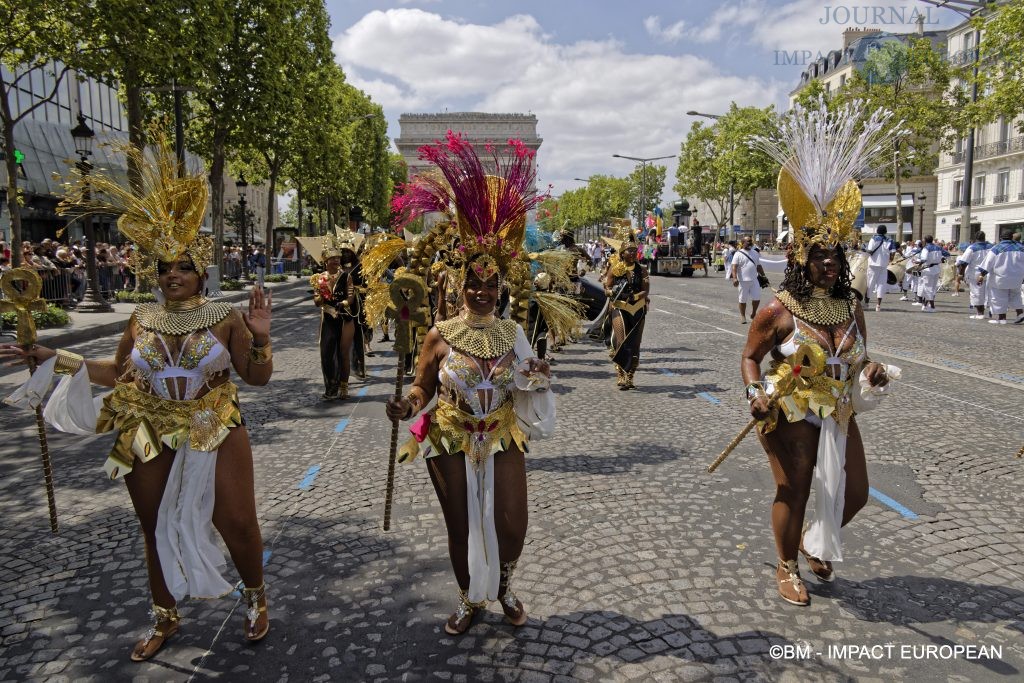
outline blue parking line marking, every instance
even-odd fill
[[[309,490],[313,484],[318,474],[321,469],[321,465],[318,464],[310,467],[303,478],[298,485],[297,488],[301,490]]]
[[[349,418],[344,418],[337,424],[335,428],[335,432],[339,433],[343,432],[346,428],[349,422]]]
[[[1006,380],[1017,383],[1024,383],[1024,377],[1005,373],[1001,373],[999,377]]]
[[[264,550],[263,555],[263,566],[265,567],[267,564],[269,560],[272,555],[272,551],[270,550]]]
[[[892,498],[872,487],[869,487],[869,494],[880,502],[896,511],[905,518],[913,520],[919,518],[916,514]]]
[[[969,366],[961,362],[944,359],[940,359],[940,362],[946,366],[958,369],[969,369]]]
[[[659,370],[662,375],[669,376],[677,376],[676,373],[675,373],[670,370],[666,369]]]
[[[360,398],[365,397],[368,392],[369,388],[368,386],[364,387],[363,387],[356,392],[356,396]]]
[[[712,403],[713,404],[717,405],[721,404],[721,400],[711,395],[707,392],[700,392],[696,394],[696,395]]]

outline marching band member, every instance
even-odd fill
[[[1009,308],[1014,308],[1018,316],[1014,323],[1024,323],[1024,305],[1022,301],[1021,285],[1024,280],[1024,245],[1014,239],[1011,229],[1003,229],[1000,243],[991,248],[978,270],[979,275],[976,280],[979,284],[988,283],[991,300],[991,310],[996,317],[988,322],[996,324],[1007,324],[1007,312]]]
[[[970,294],[970,304],[976,311],[968,318],[980,320],[985,318],[985,309],[988,299],[987,286],[984,281],[979,283],[977,269],[984,260],[992,246],[987,240],[984,232],[979,231],[974,240],[956,260],[956,265],[962,279],[968,283]]]
[[[923,312],[935,313],[934,302],[938,287],[938,282],[944,257],[942,248],[934,242],[933,235],[925,235],[924,240],[924,245],[920,253],[914,259],[914,263],[921,265],[920,271],[918,295],[923,307]]]
[[[887,226],[879,225],[876,229],[876,234],[867,244],[865,250],[868,255],[867,288],[867,294],[865,298],[865,306],[869,305],[873,294],[876,300],[875,311],[880,312],[883,297],[888,287],[888,267],[897,248],[893,241],[887,237]]]

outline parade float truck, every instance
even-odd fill
[[[703,255],[693,255],[693,248],[688,248],[683,244],[663,244],[658,246],[658,251],[656,261],[656,271],[652,274],[661,275],[692,276],[696,270],[702,270],[705,278],[708,274],[708,261]]]

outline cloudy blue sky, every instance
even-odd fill
[[[610,155],[653,156],[676,154],[693,120],[684,113],[690,109],[711,113],[724,111],[732,100],[742,105],[786,107],[787,95],[798,79],[805,57],[840,47],[844,28],[867,27],[897,32],[913,31],[917,14],[924,15],[928,31],[956,25],[959,16],[914,0],[846,0],[836,3],[813,0],[610,0],[562,0],[495,2],[482,0],[327,0],[336,57],[351,81],[382,104],[389,121],[391,138],[398,136],[397,118],[401,113],[444,111],[532,112],[538,116],[543,145],[538,159],[542,183],[553,183],[556,193],[580,184],[571,179],[598,173],[626,174],[630,165]],[[675,164],[670,161],[668,189],[673,183]]]

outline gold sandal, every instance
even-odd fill
[[[524,625],[528,618],[525,607],[513,591],[510,585],[512,576],[517,565],[517,560],[501,564],[501,572],[499,588],[499,601],[508,622],[516,627]]]
[[[811,555],[805,550],[801,541],[799,551],[806,560],[811,571],[819,580],[830,584],[835,578],[834,570],[831,562],[825,561]]]
[[[130,655],[131,661],[142,662],[151,658],[161,650],[167,639],[176,634],[179,628],[180,616],[175,607],[166,608],[153,604],[149,613],[154,622],[147,631],[142,641],[138,642]],[[159,644],[151,652],[145,653],[149,645],[156,638],[160,639]],[[160,624],[166,622],[170,624],[166,631],[159,629]]]
[[[242,588],[242,594],[247,606],[246,617],[247,628],[245,638],[250,642],[259,642],[266,636],[270,627],[269,617],[263,629],[257,633],[256,628],[260,615],[269,613],[266,603],[266,587],[265,583],[255,588]],[[262,599],[264,604],[260,607],[259,603]]]
[[[779,594],[788,603],[799,606],[809,606],[810,599],[799,573],[798,565],[796,560],[780,560],[777,570],[777,581]]]
[[[459,604],[454,612],[448,619],[444,627],[445,632],[449,635],[455,636],[464,634],[471,625],[477,611],[486,607],[487,602],[483,601],[476,603],[469,601],[466,591],[459,589]]]

